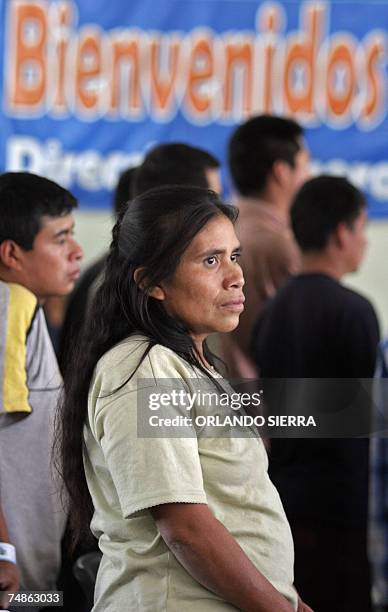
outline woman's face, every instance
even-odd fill
[[[161,285],[162,292],[160,296],[168,313],[173,317],[185,323],[190,330],[195,341],[201,341],[211,332],[229,332],[238,325],[240,315],[243,310],[244,295],[242,289],[244,282],[242,271],[238,261],[241,249],[232,224],[228,218],[222,215],[214,218],[196,235],[184,253],[172,280]]]

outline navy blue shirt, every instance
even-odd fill
[[[323,274],[301,274],[289,280],[268,305],[255,329],[252,342],[252,349],[262,378],[373,378],[379,334],[379,328],[375,312],[369,301],[357,293],[343,286],[334,279]],[[356,527],[366,523],[368,491],[368,439],[335,438],[299,439],[278,439],[271,440],[269,473],[281,496],[286,512],[290,519],[308,519],[345,526]]]

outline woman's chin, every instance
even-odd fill
[[[232,318],[231,316],[230,319],[226,321],[225,320],[221,326],[220,324],[220,328],[222,327],[222,329],[216,329],[220,333],[226,333],[230,332],[234,330],[238,327],[239,321],[239,315],[237,315]]]

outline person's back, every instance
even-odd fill
[[[379,332],[376,316],[369,300],[339,284],[343,275],[356,269],[361,261],[365,247],[364,228],[365,221],[364,202],[360,193],[345,180],[331,177],[319,177],[305,184],[297,195],[291,211],[292,226],[302,253],[302,273],[289,281],[269,304],[257,325],[253,339],[253,348],[262,379],[309,379],[311,412],[352,409],[344,428],[350,431],[353,420],[368,423],[369,406],[354,402],[354,392],[360,387],[357,379],[373,377]],[[365,612],[371,608],[366,553],[366,529],[368,486],[368,439],[344,437],[321,437],[314,438],[271,439],[270,474],[280,494],[293,530],[296,554],[295,574],[297,586],[304,597],[309,597],[314,609],[323,612],[335,609]],[[349,588],[349,576],[356,577],[357,588]],[[334,555],[335,547],[341,556],[340,562]]]
[[[375,313],[369,301],[359,294],[341,285],[336,279],[321,273],[307,273],[292,277],[270,303],[256,329],[255,336],[255,357],[260,366],[261,377],[340,378],[372,377],[374,370],[378,332]]]
[[[358,294],[344,287],[334,279],[324,274],[302,274],[290,279],[268,306],[255,331],[255,353],[262,379],[283,378],[351,379],[373,377],[378,331],[375,313],[369,301]],[[270,475],[280,492],[289,517],[297,520],[308,518],[320,521],[325,517],[325,522],[334,525],[359,527],[365,524],[367,507],[366,489],[368,468],[368,441],[347,439],[275,439],[271,441]],[[333,409],[335,399],[333,395],[327,399],[328,408]],[[330,389],[332,395],[335,390],[332,385]],[[306,460],[309,464],[306,470]]]

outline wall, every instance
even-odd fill
[[[367,254],[359,272],[349,276],[346,280],[347,285],[361,292],[371,300],[376,309],[380,321],[381,329],[384,334],[388,334],[388,267],[387,263],[388,255],[388,221],[370,221],[368,231],[369,244]]]

